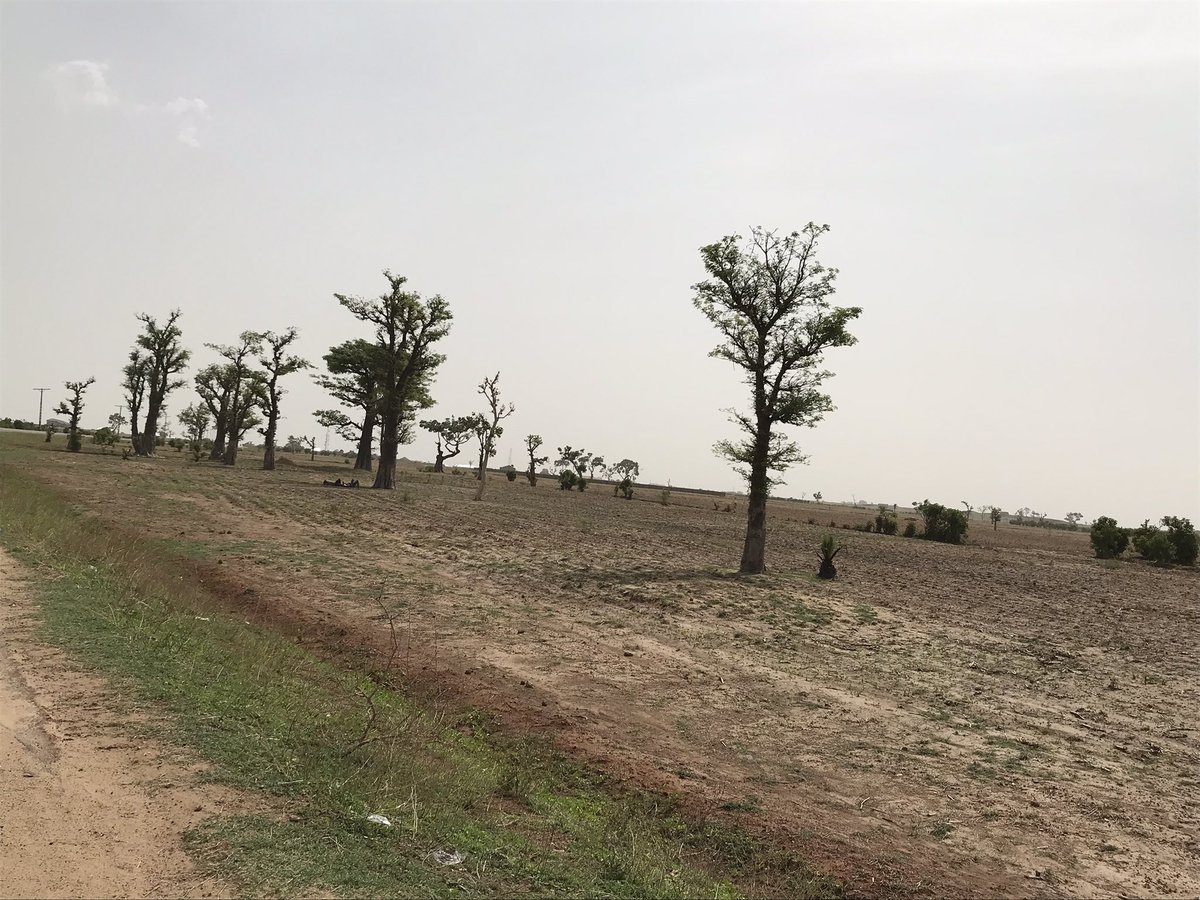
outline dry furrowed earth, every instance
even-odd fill
[[[276,473],[192,462],[182,453],[126,462],[116,455],[31,452],[20,457],[23,475],[61,490],[84,511],[131,533],[154,536],[239,612],[294,628],[299,638],[342,648],[383,645],[389,632],[375,597],[396,613],[404,647],[400,667],[413,684],[472,701],[512,728],[533,730],[629,782],[678,793],[694,808],[725,815],[794,848],[862,894],[907,893],[1188,897],[1200,892],[1200,572],[1092,559],[1087,534],[972,523],[966,547],[837,530],[844,544],[835,583],[816,580],[814,551],[828,525],[865,521],[875,511],[795,502],[772,503],[766,576],[736,577],[745,503],[675,491],[666,505],[648,488],[628,503],[600,484],[582,494],[491,477],[484,502],[471,502],[474,478],[406,472],[395,493],[323,488],[335,466],[289,457]]]

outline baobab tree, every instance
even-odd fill
[[[745,247],[741,236],[732,235],[700,249],[708,279],[695,285],[694,305],[720,332],[724,340],[709,354],[741,367],[751,391],[752,408],[746,413],[731,411],[731,419],[746,435],[740,440],[719,442],[714,450],[734,463],[748,482],[747,527],[740,569],[745,574],[763,573],[765,565],[767,499],[773,486],[782,480],[771,475],[806,460],[799,447],[776,429],[781,425],[814,427],[833,406],[830,397],[821,391],[822,383],[833,374],[820,368],[825,350],[852,345],[857,341],[846,326],[861,314],[861,307],[835,307],[831,304],[837,272],[817,262],[818,243],[828,226],[809,223],[802,232],[783,235],[755,226]]]
[[[419,426],[436,436],[436,455],[433,472],[444,473],[446,461],[460,455],[462,446],[474,435],[477,416],[462,417],[452,416],[439,421],[433,420],[422,420]]]
[[[129,353],[127,365],[123,369],[123,379],[122,386],[125,392],[125,404],[130,413],[131,443],[135,453],[140,453],[139,449],[141,429],[139,422],[144,401],[149,370],[148,357],[137,348]]]
[[[525,437],[525,445],[529,458],[529,462],[526,477],[531,487],[536,487],[537,481],[537,467],[547,462],[548,456],[537,456],[537,450],[543,445],[543,439],[540,435],[530,434]]]
[[[230,405],[236,373],[232,366],[212,364],[206,367],[196,374],[195,381],[196,389],[204,405],[212,415],[215,433],[209,459],[214,461],[223,459],[230,422]]]
[[[209,421],[209,410],[203,405],[192,404],[185,408],[178,416],[180,424],[184,429],[188,441],[194,452],[199,453]]]
[[[245,331],[239,335],[239,344],[233,345],[205,344],[227,360],[225,376],[229,384],[229,396],[226,414],[227,430],[223,461],[226,466],[235,466],[240,440],[246,429],[260,422],[253,414],[254,406],[263,404],[264,398],[262,375],[251,368],[251,359],[261,351],[263,335],[257,332]],[[256,419],[252,423],[247,420],[251,418]]]
[[[500,401],[500,390],[498,386],[500,375],[499,370],[494,377],[489,378],[485,377],[479,388],[479,392],[485,399],[489,408],[478,416],[479,426],[477,432],[480,442],[481,453],[480,462],[479,484],[473,499],[477,502],[483,498],[487,477],[487,465],[489,458],[495,451],[495,441],[503,432],[503,427],[498,423],[515,413],[515,407],[511,402],[506,406]]]
[[[264,437],[264,447],[263,470],[275,470],[275,442],[280,414],[280,399],[284,392],[279,385],[280,378],[311,367],[311,363],[300,357],[288,354],[287,349],[298,337],[297,329],[290,327],[281,334],[266,332],[261,337],[266,346],[266,352],[258,361],[264,368],[264,395],[266,402],[263,411],[266,417],[266,428],[260,430]]]
[[[55,409],[56,413],[67,416],[69,420],[67,450],[76,453],[81,451],[82,443],[79,431],[79,424],[84,406],[83,396],[89,386],[95,382],[95,378],[91,377],[86,381],[65,382],[64,385],[71,395],[67,400],[61,401]]]
[[[136,317],[143,325],[143,331],[135,340],[135,349],[130,358],[130,365],[126,367],[126,387],[129,391],[129,367],[137,369],[144,380],[146,417],[139,436],[135,436],[135,451],[142,456],[154,455],[160,416],[167,394],[185,384],[185,380],[175,377],[185,368],[191,353],[181,346],[181,331],[177,323],[182,313],[177,309],[172,311],[161,326],[154,317],[146,313],[140,313]]]
[[[315,381],[344,406],[355,411],[354,418],[336,410],[320,410],[317,414],[318,422],[326,427],[334,427],[342,437],[358,444],[354,469],[368,472],[373,470],[373,449],[374,434],[379,422],[379,378],[381,366],[379,348],[370,341],[355,339],[332,347],[324,357],[329,374],[315,376]]]
[[[374,326],[376,346],[379,352],[379,411],[381,423],[380,461],[373,487],[380,489],[394,489],[396,460],[406,412],[413,412],[420,387],[427,384],[445,356],[432,352],[431,347],[449,332],[452,315],[447,302],[437,295],[426,301],[418,293],[402,290],[407,278],[383,271],[391,289],[373,300],[335,293],[339,302],[358,319]]]

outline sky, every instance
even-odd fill
[[[83,424],[100,426],[121,401],[120,370],[137,331],[136,313],[179,310],[194,373],[243,330],[300,329],[299,352],[316,363],[332,344],[367,334],[332,295],[382,293],[384,267],[408,276],[413,290],[447,298],[455,317],[429,418],[482,410],[478,382],[499,370],[504,400],[515,402],[496,462],[520,464],[524,434],[641,462],[643,480],[734,490],[740,481],[711,445],[735,434],[724,410],[747,405],[747,390],[732,364],[708,357],[718,335],[691,303],[703,245],[757,225],[790,230],[827,222],[820,261],[840,270],[836,304],[862,307],[857,345],[827,354],[834,411],[816,428],[793,431],[811,460],[789,472],[779,494],[905,504],[921,498],[1121,519],[1200,514],[1200,4],[1188,2],[396,3],[57,3],[47,0],[0,5],[0,415],[36,419],[38,387],[51,386],[47,407],[66,397],[61,382],[94,376]],[[334,404],[303,374],[287,379],[281,434],[323,434],[311,412]],[[401,454],[430,460],[434,441],[424,432]],[[173,414],[196,399],[191,386],[167,400]]]

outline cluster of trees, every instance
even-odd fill
[[[1187,518],[1164,516],[1160,521],[1161,528],[1146,519],[1138,528],[1123,528],[1111,517],[1101,516],[1092,524],[1090,536],[1095,556],[1102,559],[1113,559],[1123,556],[1131,543],[1134,550],[1140,557],[1158,565],[1194,565],[1200,555],[1200,540],[1192,524]]]
[[[205,367],[196,374],[193,382],[200,400],[181,411],[178,419],[197,458],[207,446],[210,459],[235,466],[239,448],[247,430],[265,423],[263,469],[275,469],[275,440],[281,414],[282,378],[311,366],[310,362],[292,354],[289,349],[299,336],[295,327],[279,332],[243,331],[235,344],[205,344],[223,360]],[[173,310],[162,323],[147,313],[137,315],[143,326],[123,370],[123,385],[134,453],[151,457],[164,436],[160,432],[160,418],[166,419],[166,397],[188,383],[182,375],[192,355],[182,344],[179,310]],[[205,439],[210,422],[215,432],[211,444]]]
[[[559,456],[555,464],[560,490],[568,491],[573,490],[584,491],[590,481],[595,480],[597,471],[613,482],[613,495],[633,499],[635,485],[640,473],[640,463],[627,457],[611,465],[606,464],[604,457],[581,448],[566,445],[557,449]],[[540,445],[540,436],[529,436],[537,439]],[[531,468],[535,462],[531,453]],[[538,461],[545,462],[544,457]]]

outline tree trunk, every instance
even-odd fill
[[[372,486],[377,489],[394,489],[396,464],[398,448],[398,419],[390,416],[385,416],[380,445],[380,461],[374,482]]]
[[[368,415],[364,422],[359,439],[356,459],[353,468],[366,472],[371,472],[373,468],[372,448],[374,428],[373,415]]]
[[[268,418],[268,425],[264,436],[265,442],[264,447],[263,470],[275,470],[275,441],[278,419],[278,410],[272,410]]]
[[[227,431],[227,426],[225,418],[217,418],[215,425],[215,433],[212,447],[210,451],[209,459],[213,461],[217,461],[222,459],[224,454]]]
[[[473,499],[476,501],[482,500],[487,480],[487,467],[488,457],[486,454],[481,457],[479,473],[479,484]]]
[[[770,425],[760,421],[756,438],[754,455],[751,464],[747,513],[747,529],[739,572],[743,574],[761,574],[765,568],[766,521],[769,487],[767,465],[770,436]]]
[[[142,430],[142,438],[138,443],[137,453],[141,456],[152,456],[156,454],[156,439],[158,427],[157,421],[160,414],[160,404],[155,404],[152,398],[147,410],[145,424]]]

